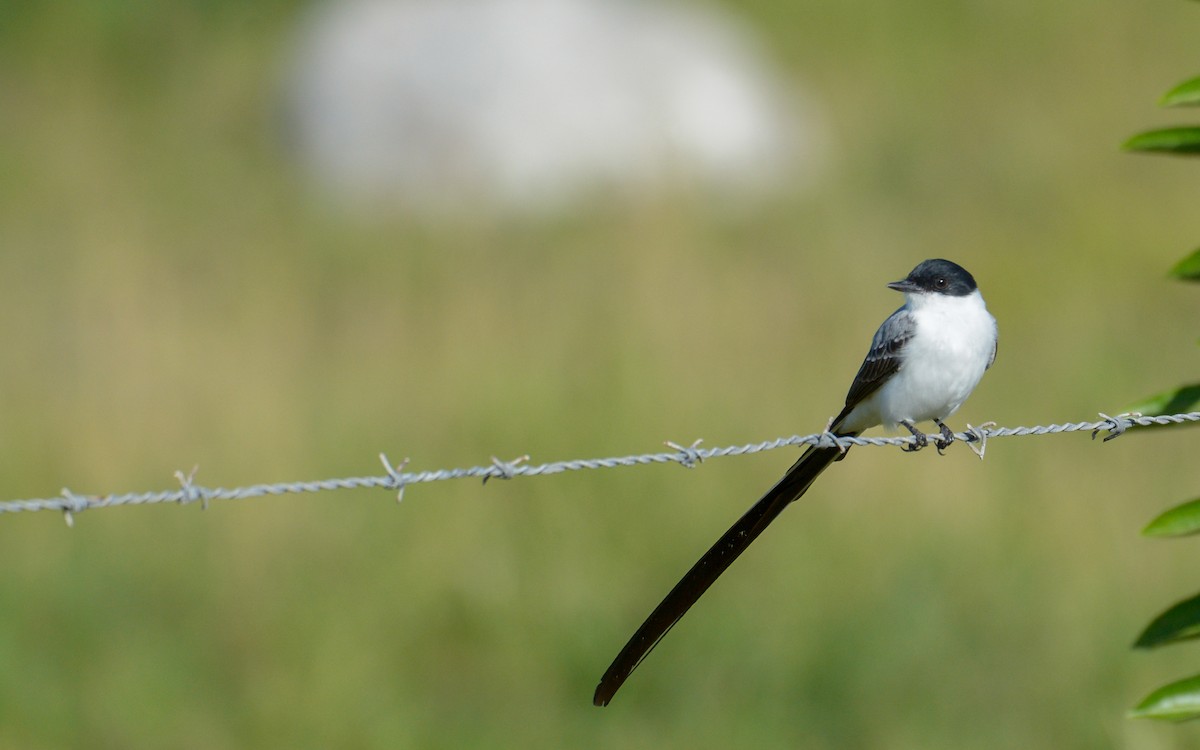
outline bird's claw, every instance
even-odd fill
[[[911,444],[903,446],[902,450],[906,452],[917,452],[924,448],[928,445],[928,436],[918,431],[913,431],[913,435],[915,442]]]
[[[902,449],[905,452],[916,452],[924,448],[928,445],[928,436],[916,428],[912,422],[907,420],[902,420],[899,424],[904,427],[910,432],[914,439],[914,443],[903,446]]]
[[[934,420],[940,429],[940,436],[934,440],[939,455],[944,455],[944,451],[955,439],[953,431],[946,425],[939,420]]]

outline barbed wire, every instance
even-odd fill
[[[73,525],[74,515],[86,510],[119,506],[170,503],[185,505],[198,502],[206,509],[210,501],[247,499],[256,497],[363,488],[395,491],[400,502],[406,487],[415,484],[466,478],[481,478],[484,483],[493,478],[508,479],[523,476],[540,476],[572,471],[652,464],[678,463],[691,469],[709,458],[747,455],[793,446],[808,445],[839,448],[844,451],[854,446],[900,446],[913,451],[923,445],[922,436],[942,450],[941,435],[890,437],[839,437],[828,430],[808,435],[787,437],[758,443],[712,448],[700,448],[700,439],[686,446],[667,441],[670,451],[606,458],[569,460],[529,465],[527,455],[507,462],[493,457],[491,464],[472,467],[406,472],[408,458],[394,466],[383,453],[379,455],[385,470],[384,475],[254,485],[231,488],[210,488],[195,484],[196,467],[187,473],[174,472],[181,487],[173,490],[105,495],[82,495],[65,488],[59,497],[0,501],[0,514],[51,510],[62,512],[68,526]],[[1112,417],[1100,412],[1101,420],[1030,427],[999,428],[992,422],[954,434],[955,441],[965,442],[982,460],[988,441],[995,438],[1091,431],[1093,440],[1103,430],[1105,443],[1134,427],[1200,422],[1200,411],[1159,416],[1144,416],[1135,412]]]

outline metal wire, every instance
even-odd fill
[[[407,459],[396,466],[380,453],[385,471],[383,475],[255,485],[230,488],[208,488],[195,483],[196,468],[187,474],[177,470],[178,489],[153,492],[95,495],[78,494],[64,488],[59,497],[0,501],[0,514],[51,510],[62,512],[68,525],[72,525],[75,515],[85,510],[118,506],[175,503],[183,505],[199,502],[205,509],[212,500],[237,500],[272,495],[296,494],[360,488],[384,489],[395,492],[399,501],[408,485],[465,478],[506,479],[554,474],[563,472],[651,464],[678,463],[689,469],[710,458],[747,455],[792,446],[811,445],[847,449],[853,446],[901,446],[913,450],[921,439],[916,436],[890,437],[839,437],[827,431],[803,436],[792,436],[758,443],[714,448],[700,448],[700,440],[686,446],[668,442],[669,451],[605,458],[567,460],[529,465],[527,455],[507,462],[493,457],[490,464],[473,467],[406,472]],[[1091,431],[1093,439],[1101,432],[1107,432],[1104,442],[1116,438],[1131,428],[1200,421],[1200,411],[1162,416],[1145,416],[1136,413],[1111,416],[1101,413],[1101,421],[1052,424],[1043,426],[1000,428],[990,423],[955,434],[955,440],[965,442],[982,459],[988,441],[995,438]],[[927,435],[929,442],[937,443],[941,435]]]

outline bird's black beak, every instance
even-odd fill
[[[919,287],[912,281],[906,278],[902,280],[897,281],[887,284],[888,288],[905,293],[909,293],[919,291]]]

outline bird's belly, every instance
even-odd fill
[[[918,422],[927,420],[947,418],[958,409],[978,383],[982,375],[982,367],[976,373],[962,367],[952,371],[934,368],[912,369],[906,376],[896,376],[881,388],[878,401],[881,423],[890,428],[902,421]]]
[[[900,369],[879,391],[877,403],[881,423],[890,429],[902,421],[918,422],[935,419],[944,419],[956,412],[980,381],[986,369],[992,344],[987,336],[973,337],[929,339],[922,342],[919,337],[913,342],[917,347],[908,352]]]

